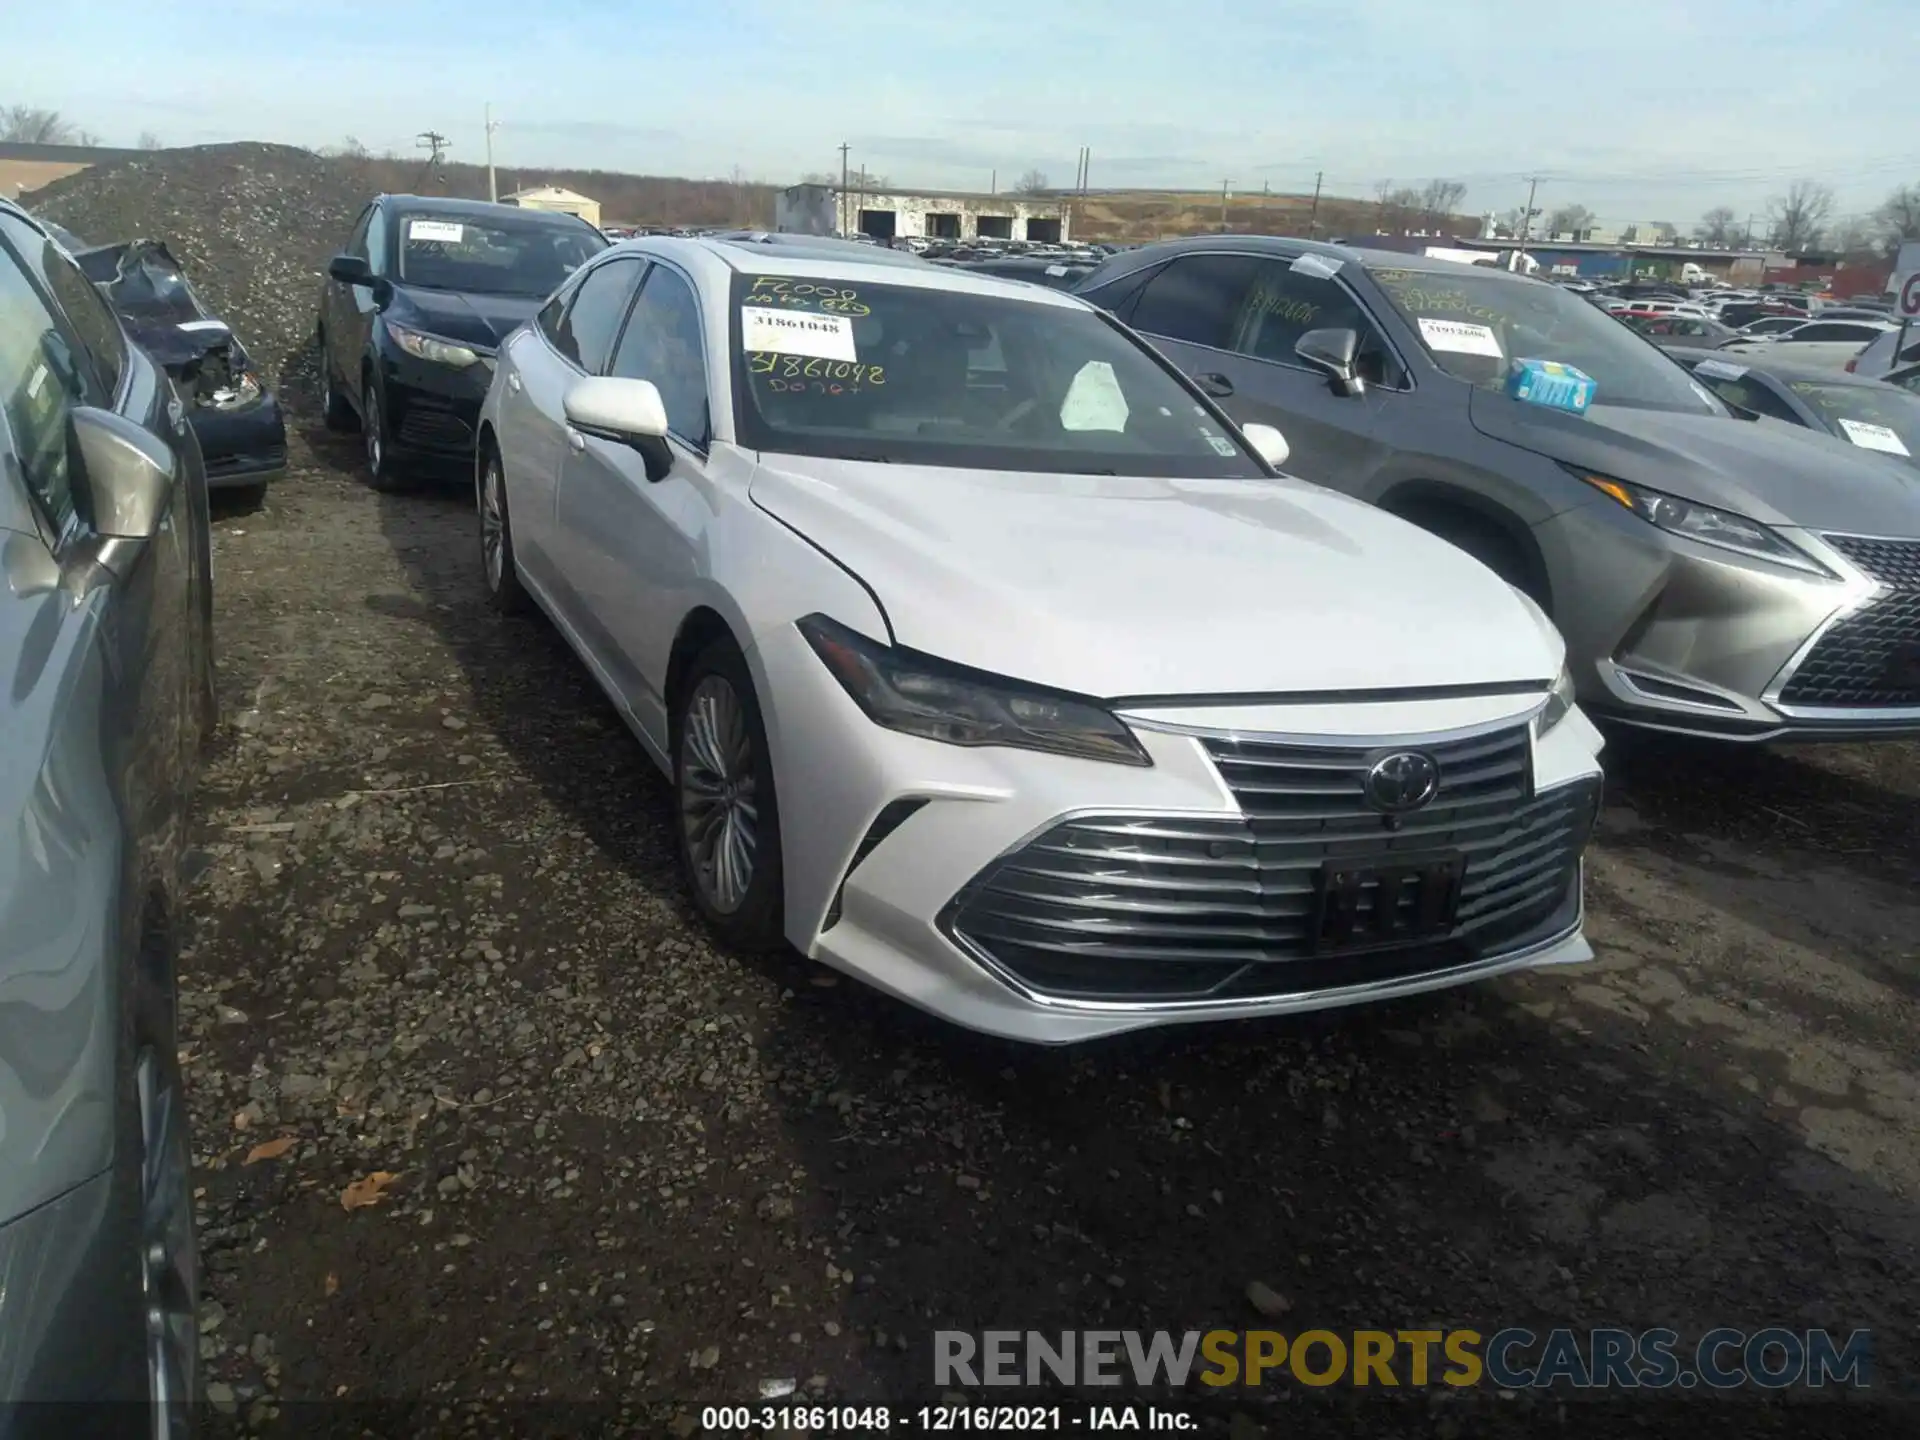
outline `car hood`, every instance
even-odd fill
[[[1771,421],[1756,421],[1599,405],[1580,416],[1528,404],[1478,388],[1470,400],[1472,423],[1482,433],[1558,461],[1694,502],[1732,511],[1771,525],[1887,536],[1920,536],[1920,477],[1822,432]]]
[[[511,332],[535,315],[544,303],[543,297],[426,290],[401,286],[396,291],[395,303],[390,305],[385,315],[395,323],[412,327],[442,338],[492,351],[497,350]]]
[[[1563,642],[1534,608],[1466,554],[1362,502],[1292,479],[1235,481],[1105,477],[971,470],[765,455],[750,484],[754,502],[840,561],[873,588],[903,646],[1000,675],[1105,698],[1343,691],[1550,681],[1562,662]]]

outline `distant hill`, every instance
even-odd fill
[[[1384,220],[1392,230],[1403,217],[1385,213],[1378,202],[1322,194],[1316,212],[1312,195],[1299,194],[1234,194],[1226,201],[1224,226],[1219,192],[1096,192],[1074,200],[1071,232],[1075,238],[1090,241],[1139,242],[1226,231],[1243,234],[1343,236],[1359,237],[1375,233]],[[1475,216],[1452,215],[1439,217],[1425,228],[1450,234],[1476,234],[1480,223]]]
[[[502,197],[520,190],[553,184],[598,200],[603,224],[632,225],[771,227],[777,186],[632,174],[605,170],[502,166],[495,169],[498,192]],[[350,172],[368,193],[420,193],[486,200],[488,191],[485,166],[449,161],[434,169],[415,158],[329,156],[329,164]]]

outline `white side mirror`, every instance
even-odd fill
[[[1257,454],[1271,466],[1276,469],[1283,467],[1290,454],[1290,448],[1282,433],[1276,428],[1262,423],[1249,423],[1241,427],[1243,435]]]
[[[575,383],[566,393],[562,402],[567,421],[581,432],[628,446],[642,457],[648,479],[657,483],[666,478],[673,469],[673,451],[667,442],[668,420],[658,388],[650,381],[620,377],[590,377]]]
[[[565,394],[563,404],[567,421],[583,431],[623,442],[663,437],[669,430],[663,402],[655,385],[651,381],[618,377],[589,377],[576,382]]]

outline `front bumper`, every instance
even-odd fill
[[[1523,967],[1585,960],[1578,858],[1597,805],[1599,736],[1578,711],[1536,743],[1526,727],[1541,698],[1511,695],[1441,701],[1140,713],[1128,717],[1155,762],[1150,770],[1004,749],[952,747],[899,735],[870,724],[799,638],[774,635],[752,653],[781,792],[788,938],[805,953],[962,1026],[1027,1042],[1064,1043],[1156,1025],[1329,1008],[1453,985]],[[1498,732],[1515,737],[1525,793],[1573,818],[1564,834],[1528,828],[1520,792],[1490,799],[1441,833],[1390,833],[1383,820],[1262,814],[1251,787],[1217,759],[1224,734],[1264,743],[1328,745],[1359,757],[1383,743],[1444,744]],[[1459,928],[1441,939],[1334,959],[1306,955],[1297,944],[1301,880],[1329,857],[1374,858],[1442,845],[1468,854]],[[1516,882],[1532,885],[1520,924],[1479,930],[1475,917],[1498,907],[1499,896],[1475,882],[1528,863],[1532,846],[1555,850],[1553,864]],[[1067,829],[1115,825],[1129,829],[1097,856],[1082,855],[1059,894],[1045,894],[1047,865],[1033,863]]]
[[[109,1170],[0,1228],[0,1440],[76,1434],[75,1417],[146,1396],[144,1329],[138,1261],[138,1226],[116,1192],[116,1174]],[[34,1402],[70,1402],[42,1409]],[[98,1406],[74,1407],[71,1402],[99,1402]]]
[[[189,418],[201,446],[210,489],[249,487],[263,485],[284,478],[287,464],[287,443],[284,417],[276,398],[269,394],[250,406],[226,411],[210,406],[195,406]]]
[[[382,393],[391,444],[411,458],[470,463],[474,455],[481,408],[490,385],[495,361],[491,356],[465,368],[440,365],[391,349],[382,358]]]
[[[1556,622],[1565,638],[1582,706],[1595,716],[1640,729],[1746,742],[1888,738],[1920,734],[1920,539],[1879,540],[1793,530],[1788,536],[1833,571],[1833,578],[1812,575],[1669,535],[1602,499],[1557,515],[1534,530],[1553,580]]]

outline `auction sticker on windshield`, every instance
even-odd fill
[[[1840,417],[1838,423],[1849,440],[1856,446],[1903,457],[1910,457],[1911,453],[1898,434],[1891,428],[1878,424]]]
[[[407,234],[408,240],[435,241],[459,243],[464,237],[464,227],[462,223],[415,219],[410,221]]]
[[[1498,337],[1490,326],[1475,323],[1438,319],[1422,316],[1416,319],[1422,337],[1431,349],[1499,358],[1505,356]]]
[[[852,362],[857,359],[852,320],[846,316],[811,314],[745,305],[742,309],[742,346],[744,350],[806,356],[823,359]]]

